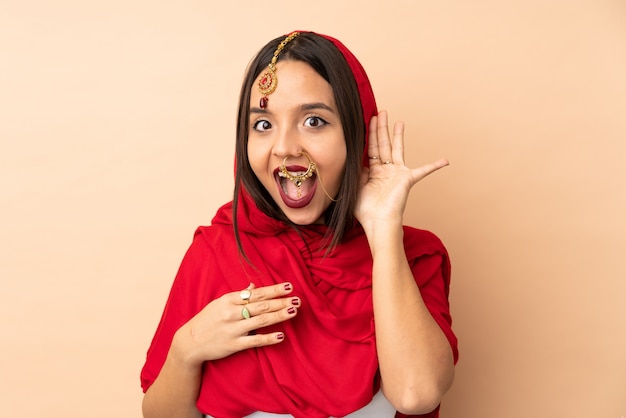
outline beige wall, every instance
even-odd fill
[[[415,165],[445,155],[453,164],[415,188],[406,223],[435,231],[444,239],[453,257],[452,309],[462,352],[455,385],[445,400],[442,417],[460,418],[541,417],[619,418],[626,415],[626,168],[626,4],[619,0],[408,1],[368,1],[182,2],[60,0],[56,1],[3,1],[0,5],[0,207],[2,218],[0,249],[0,415],[8,417],[140,417],[141,393],[137,376],[175,271],[197,225],[208,224],[216,208],[230,198],[235,107],[242,73],[253,52],[273,36],[295,29],[311,29],[337,36],[353,49],[368,70],[381,106],[408,123],[409,161]]]

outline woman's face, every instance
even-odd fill
[[[247,151],[250,164],[256,176],[288,218],[297,225],[304,225],[323,222],[323,214],[331,202],[325,191],[334,199],[337,195],[345,167],[346,149],[342,126],[331,86],[305,62],[285,60],[278,63],[276,73],[278,80],[277,90],[270,95],[267,107],[262,110],[259,105],[261,95],[257,88],[258,78],[251,91],[250,128]],[[312,176],[300,183],[278,174],[283,163],[292,177],[306,172],[310,162],[303,153],[308,154],[317,167]]]

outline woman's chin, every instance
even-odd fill
[[[324,224],[323,212],[322,214],[317,211],[313,212],[314,211],[303,209],[298,209],[296,210],[287,208],[289,209],[284,210],[285,214],[290,221],[295,224],[301,226],[316,224]]]
[[[325,201],[320,201],[320,196],[315,196],[307,205],[297,208],[291,207],[283,202],[279,202],[279,205],[287,218],[294,224],[302,226],[316,224],[324,224],[324,213],[328,206]]]

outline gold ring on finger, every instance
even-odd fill
[[[248,306],[244,306],[241,311],[241,316],[242,314],[243,319],[248,319],[252,316],[251,315],[247,307]]]
[[[386,164],[391,164],[391,161],[384,161],[383,164],[388,165]]]
[[[242,300],[247,304],[249,303],[249,300],[251,296],[251,292],[249,289],[245,289],[241,291],[239,295]]]

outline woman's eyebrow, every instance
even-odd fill
[[[266,114],[269,112],[265,109],[264,109],[257,107],[251,107],[250,109],[250,113],[261,114]]]
[[[312,103],[306,103],[301,105],[300,108],[301,111],[320,110],[325,110],[330,112],[335,113],[334,109],[324,103],[320,102],[316,102]],[[266,114],[270,113],[267,109],[263,109],[259,107],[250,107],[250,114]]]
[[[329,111],[334,113],[335,111],[334,109],[324,103],[320,102],[316,102],[314,103],[302,104],[301,109],[306,111],[311,110],[316,110],[321,109]]]

